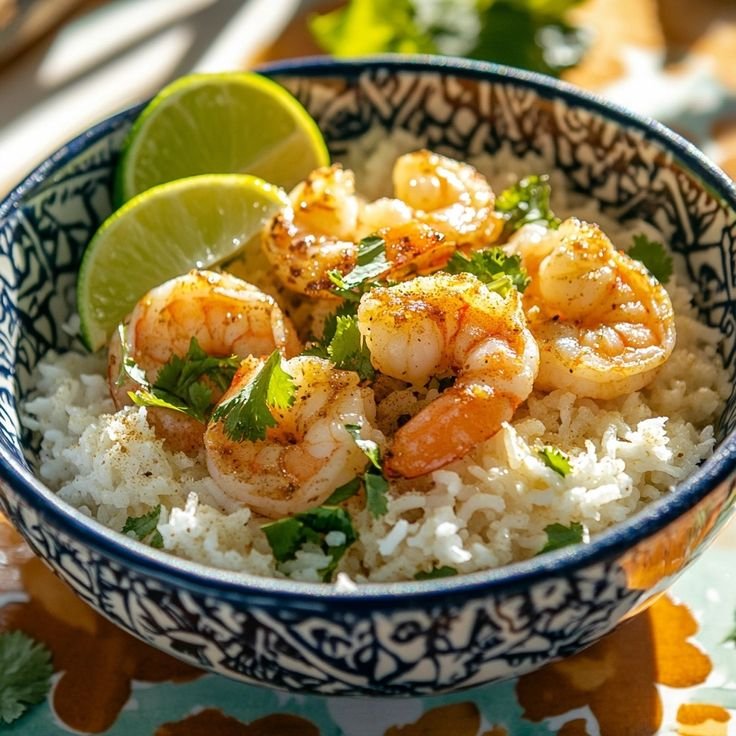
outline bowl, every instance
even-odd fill
[[[0,504],[35,552],[90,605],[131,634],[192,664],[242,681],[302,692],[336,695],[419,695],[450,691],[519,675],[584,648],[654,600],[702,551],[732,514],[736,463],[736,397],[732,395],[718,424],[716,453],[675,489],[631,519],[581,545],[487,572],[426,581],[361,585],[355,593],[330,586],[264,578],[213,569],[173,557],[111,531],[62,502],[33,475],[35,444],[18,420],[18,401],[32,386],[32,371],[39,357],[50,348],[63,349],[71,342],[62,325],[74,310],[75,275],[84,246],[111,209],[114,167],[122,142],[140,106],[103,120],[60,149],[24,180],[0,206],[0,261],[2,313],[0,324]],[[536,156],[573,191],[593,198],[605,214],[622,220],[643,219],[653,222],[675,251],[695,288],[700,319],[722,331],[724,364],[733,377],[736,345],[736,190],[727,178],[691,145],[667,129],[560,82],[508,68],[456,59],[382,57],[351,62],[304,60],[270,66],[263,70],[292,91],[315,117],[336,159],[367,130],[408,131],[430,148],[462,158],[480,153]]]

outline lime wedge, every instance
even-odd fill
[[[265,221],[289,202],[284,191],[253,176],[227,174],[198,176],[182,179],[155,187],[133,198],[103,223],[85,250],[77,282],[77,306],[80,317],[82,338],[89,349],[94,351],[103,346],[117,325],[148,290],[193,268],[208,268],[232,257],[259,235]]]
[[[121,203],[153,186],[180,178],[207,173],[249,173],[288,189],[303,179],[315,168],[329,164],[329,154],[317,125],[297,100],[279,84],[255,73],[233,72],[214,74],[194,74],[183,77],[164,88],[149,104],[135,122],[125,142],[116,178],[116,199]]]

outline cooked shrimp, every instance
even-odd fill
[[[676,336],[672,304],[664,287],[638,262],[617,250],[598,226],[569,218],[555,232],[527,226],[512,239],[511,246],[518,250],[532,280],[524,295],[524,303],[530,327],[540,346],[540,368],[537,387],[546,390],[561,388],[579,395],[600,399],[609,399],[638,390],[651,381],[657,370],[667,359],[674,348]]]
[[[493,243],[499,236],[504,222],[494,212],[495,196],[487,180],[471,165],[425,150],[420,150],[399,157],[394,165],[393,180],[395,195],[413,210],[413,218],[442,233],[446,239],[457,247],[482,247]]]
[[[329,296],[331,284],[327,274],[333,269],[345,274],[355,266],[357,252],[356,233],[360,204],[356,195],[353,173],[337,165],[314,170],[306,180],[298,184],[290,193],[291,206],[276,214],[264,230],[262,240],[264,250],[278,277],[288,289],[311,296]]]
[[[316,357],[301,356],[282,363],[284,369],[293,377],[296,388],[295,399],[291,408],[271,410],[278,425],[268,429],[266,440],[236,441],[226,436],[222,422],[211,422],[204,436],[208,469],[221,493],[218,499],[227,510],[245,506],[264,516],[279,518],[308,510],[323,503],[335,489],[351,480],[365,468],[368,460],[344,426],[348,424],[362,425],[362,434],[367,437],[375,410],[371,389],[360,387],[357,373],[338,370],[328,361]],[[253,358],[244,361],[222,401],[227,400],[249,382],[264,362]]]
[[[356,195],[354,173],[337,165],[316,169],[290,192],[291,205],[276,215],[263,231],[262,242],[264,251],[282,283],[289,289],[310,296],[325,297],[331,295],[332,283],[327,275],[332,269],[344,274],[355,268],[359,241],[373,232],[386,239],[386,271],[378,277],[397,279],[405,277],[407,273],[425,273],[442,268],[456,248],[488,245],[497,238],[504,222],[494,214],[494,194],[485,178],[470,165],[423,150],[401,156],[394,165],[393,176],[396,197],[365,202]],[[397,252],[392,243],[398,238],[405,244]]]
[[[358,327],[370,350],[373,365],[378,371],[415,385],[424,385],[432,376],[455,375],[455,383],[404,425],[394,436],[384,467],[389,474],[412,478],[428,473],[464,456],[478,444],[493,436],[531,392],[539,361],[537,346],[526,325],[519,293],[514,288],[504,297],[489,289],[473,275],[437,273],[389,287],[375,288],[362,297],[358,310]]]
[[[148,292],[136,305],[126,321],[126,352],[146,374],[149,382],[153,383],[160,368],[174,356],[184,356],[188,350],[191,338],[195,337],[203,351],[214,357],[265,355],[278,348],[288,357],[300,351],[300,345],[293,327],[272,298],[250,284],[228,274],[193,270],[187,274],[170,280]],[[148,407],[149,421],[172,450],[195,454],[202,446],[203,424],[190,416],[169,409]],[[115,332],[108,351],[108,382],[113,400],[117,408],[133,403],[127,393],[140,387],[121,372],[122,348],[119,333]]]

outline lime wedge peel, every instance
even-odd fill
[[[286,89],[268,78],[248,71],[214,74],[194,74],[183,77],[167,86],[153,99],[136,120],[126,139],[117,173],[115,200],[121,203],[155,185],[180,178],[207,173],[250,173],[289,190],[316,168],[329,164],[329,154],[320,130],[305,109]]]
[[[157,186],[135,197],[114,213],[102,224],[85,250],[77,280],[77,305],[80,318],[82,339],[90,350],[95,351],[106,343],[116,326],[132,309],[137,301],[150,289],[193,268],[209,268],[229,259],[242,250],[259,235],[265,222],[289,202],[286,193],[277,187],[251,175],[225,174],[194,176]]]

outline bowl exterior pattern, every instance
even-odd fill
[[[730,514],[734,492],[730,475],[671,524],[633,545],[624,545],[599,558],[528,579],[510,578],[507,586],[448,587],[436,592],[417,584],[416,595],[328,598],[291,596],[264,586],[217,586],[184,566],[165,563],[159,553],[137,555],[115,547],[114,536],[48,502],[43,491],[4,478],[0,503],[37,553],[90,604],[131,633],[194,664],[244,681],[325,694],[430,694],[518,675],[589,645],[658,593],[688,564]],[[643,218],[654,222],[679,254],[699,291],[702,319],[723,331],[726,366],[733,370],[735,342],[733,259],[736,219],[729,204],[710,193],[659,144],[642,131],[622,125],[534,83],[468,73],[438,72],[396,64],[343,73],[277,77],[301,99],[324,131],[335,157],[370,131],[406,129],[430,148],[461,158],[506,150],[518,158],[542,158],[548,171],[561,170],[572,189],[592,193],[606,212],[620,218]],[[112,175],[117,151],[134,115],[124,113],[65,153],[0,213],[0,268],[3,307],[0,319],[0,446],[16,477],[30,477],[26,463],[35,464],[34,437],[20,438],[16,401],[31,385],[32,368],[46,349],[67,347],[71,340],[61,327],[74,308],[74,278],[83,247],[111,208]],[[731,400],[718,432],[722,439],[736,424],[736,402]]]

